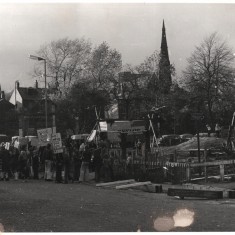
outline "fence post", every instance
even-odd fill
[[[224,181],[224,165],[221,164],[220,167],[220,180],[223,181]]]
[[[190,166],[188,163],[186,166],[186,181],[189,182],[190,182],[191,177],[190,174]]]
[[[208,181],[207,168],[206,164],[204,168],[205,182],[207,182]],[[204,155],[205,162],[207,162],[207,151],[205,148]]]

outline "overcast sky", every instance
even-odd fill
[[[235,48],[235,31],[234,27],[235,17],[235,4],[197,4],[173,3],[169,4],[157,3],[125,3],[98,4],[72,3],[46,3],[34,4],[30,3],[10,4],[0,4],[0,81],[2,88],[8,91],[14,88],[14,82],[19,79],[21,86],[32,86],[36,81],[31,76],[35,62],[29,59],[29,54],[34,54],[43,44],[66,37],[71,39],[84,37],[91,40],[93,45],[97,45],[105,41],[109,44],[111,48],[115,48],[122,54],[123,64],[128,63],[135,65],[140,63],[155,50],[160,50],[162,23],[164,18],[170,59],[175,66],[178,77],[187,64],[186,60],[190,55],[197,44],[198,46],[205,37],[216,31],[226,39],[229,45]]]

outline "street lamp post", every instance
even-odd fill
[[[47,87],[46,72],[46,59],[44,58],[32,55],[31,54],[29,58],[34,60],[41,61],[43,60],[44,62],[44,70],[45,86],[45,123],[47,129],[48,124],[47,126],[48,122],[47,117],[48,116],[47,113]]]

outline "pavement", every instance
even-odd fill
[[[235,231],[234,216],[235,199],[206,200],[204,199],[190,199],[180,200],[176,198],[167,196],[165,193],[149,193],[133,189],[125,190],[118,190],[110,188],[100,188],[96,187],[94,182],[83,184],[74,183],[66,184],[57,184],[53,182],[46,182],[42,180],[28,180],[27,182],[10,180],[9,182],[0,182],[0,231],[11,232],[133,232],[140,231],[144,232],[169,231],[181,232],[182,231],[189,232],[218,231],[216,232]],[[235,188],[235,182],[231,183],[220,183],[224,187]],[[165,190],[173,185],[163,184],[163,189]]]

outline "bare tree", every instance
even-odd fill
[[[70,87],[75,82],[80,78],[82,78],[82,74],[86,68],[88,63],[91,50],[91,43],[84,39],[78,39],[72,40],[65,38],[55,41],[54,41],[49,44],[42,46],[38,52],[40,56],[46,59],[47,63],[47,77],[50,77],[52,82],[57,89],[66,88]],[[36,73],[39,74],[41,73],[41,67],[36,67]]]
[[[213,33],[208,37],[204,39],[200,46],[197,46],[191,56],[188,60],[188,65],[184,73],[184,82],[188,90],[195,95],[198,100],[198,105],[203,105],[207,108],[209,120],[212,126],[214,123],[215,122],[213,113],[214,109],[218,102],[222,100],[224,96],[230,89],[234,89],[234,71],[233,66],[234,56],[231,48],[228,47],[227,43],[220,38],[217,33]],[[198,107],[199,112],[200,107]]]
[[[143,63],[136,67],[136,69],[139,73],[146,74],[151,74],[155,73],[158,77],[159,73],[159,67],[160,59],[160,55],[158,51],[154,51],[152,55],[148,56]]]
[[[107,43],[105,41],[101,44],[92,51],[90,60],[89,61],[88,72],[89,80],[90,78],[95,89],[104,89],[109,90],[112,86],[117,84],[118,73],[121,71],[122,65],[121,54],[115,49],[111,49]]]

